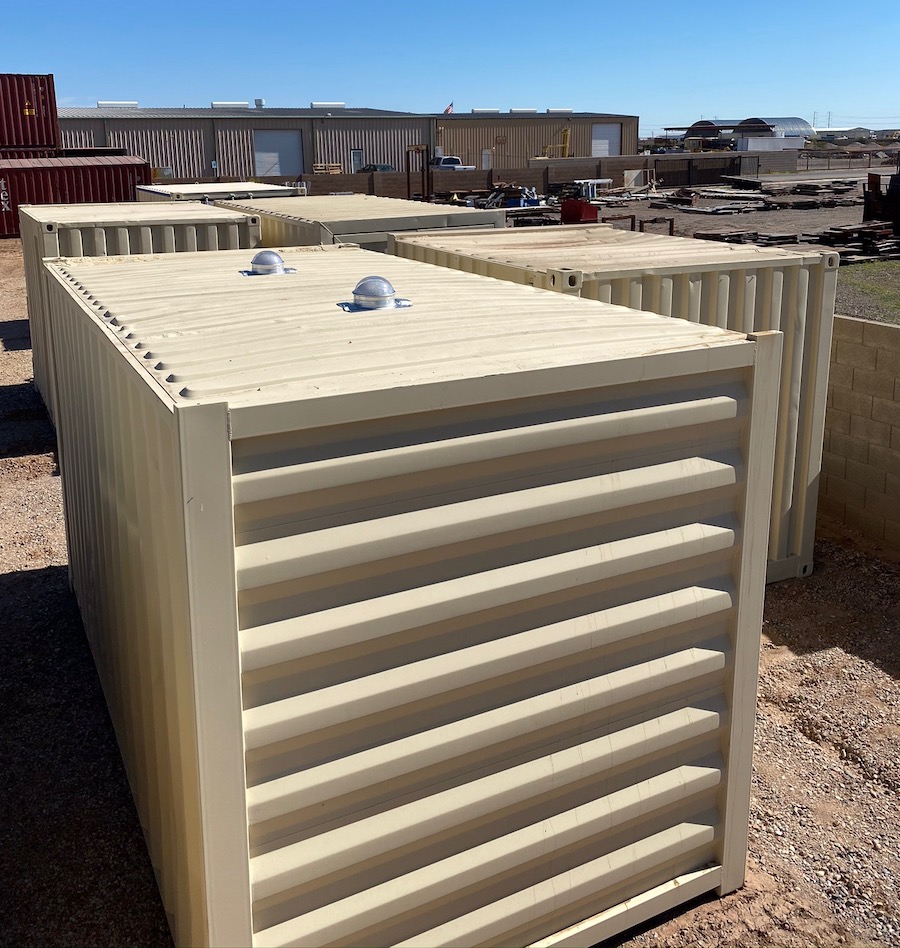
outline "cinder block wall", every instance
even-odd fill
[[[826,417],[822,480],[818,509],[895,550],[900,550],[900,326],[877,323],[848,317],[835,316]]]

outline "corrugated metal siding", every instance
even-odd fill
[[[720,330],[502,284],[349,247],[282,251],[294,274],[250,279],[238,274],[247,258],[234,252],[125,261],[77,260],[45,264],[53,286],[51,318],[69,340],[72,358],[62,363],[60,453],[75,587],[125,751],[165,901],[181,944],[526,944],[580,923],[584,945],[604,924],[611,935],[635,919],[621,908],[635,897],[649,914],[716,887],[729,892],[743,880],[763,574],[762,556],[779,334],[752,341]],[[333,303],[374,265],[415,302],[409,311],[343,314]]]
[[[68,122],[61,126],[61,143],[63,148],[84,148],[103,147],[107,145],[103,131],[102,121],[85,121],[76,123]]]
[[[458,119],[444,122],[436,120],[436,144],[442,147],[445,154],[458,154],[466,163],[481,167],[482,149],[491,148],[493,156],[493,167],[497,169],[527,167],[529,159],[543,155],[546,147],[561,144],[563,131],[567,127],[571,130],[570,155],[591,157],[591,128],[603,117],[583,117],[547,116],[512,119],[498,116],[496,120],[477,119]],[[631,123],[619,121],[622,131],[622,148],[636,148],[636,136],[632,146]],[[613,121],[616,117],[609,117],[608,121]]]
[[[235,177],[245,180],[252,177],[254,173],[253,132],[248,128],[236,125],[225,125],[217,124],[216,133],[218,170],[219,174],[228,177]]]
[[[363,164],[374,163],[385,163],[393,165],[398,171],[405,170],[406,148],[411,145],[428,144],[430,137],[430,121],[373,120],[348,122],[344,123],[336,119],[317,120],[313,123],[315,142],[315,162],[331,162],[340,164],[343,171],[350,172],[350,149],[361,149],[363,153]]]
[[[526,167],[528,158],[542,154],[545,146],[559,142],[566,118],[557,116],[537,116],[530,118],[502,116],[491,122],[460,119],[452,122],[428,116],[345,117],[340,115],[299,118],[282,117],[269,110],[248,110],[241,117],[211,115],[209,111],[185,110],[184,118],[145,116],[138,109],[130,120],[120,109],[106,116],[63,118],[63,144],[73,147],[123,144],[151,157],[153,167],[172,167],[176,178],[213,176],[209,162],[217,159],[221,175],[241,177],[253,176],[252,137],[253,129],[295,129],[301,131],[305,173],[311,173],[313,162],[335,162],[349,172],[350,149],[362,148],[365,163],[391,163],[399,170],[404,170],[406,145],[423,143],[442,146],[445,153],[457,153],[480,169],[483,148],[495,149],[495,168]],[[591,124],[601,121],[619,121],[622,127],[622,151],[637,151],[637,120],[626,116],[572,116],[572,149],[575,154],[590,155]],[[190,131],[199,136],[204,149],[188,157],[195,140],[190,137]]]
[[[48,312],[43,260],[49,258],[202,251],[258,247],[260,239],[259,221],[256,216],[195,203],[150,204],[130,202],[119,204],[25,206],[19,209],[35,384],[43,399],[51,419],[55,423],[57,411],[55,359]]]
[[[181,504],[174,501],[181,495],[178,434],[171,406],[159,397],[109,343],[109,335],[94,321],[69,317],[70,295],[57,281],[51,281],[51,310],[64,316],[53,327],[66,367],[59,377],[60,397],[57,438],[63,486],[70,577],[106,698],[153,863],[162,897],[180,944],[202,944],[208,936],[204,899],[203,831],[200,808],[192,668],[190,599]]]
[[[171,167],[176,177],[206,176],[213,173],[211,163],[212,157],[207,148],[206,137],[202,128],[192,127],[185,123],[173,124],[167,127],[147,127],[133,128],[111,127],[108,132],[107,145],[126,148],[130,154],[140,155],[153,167]]]
[[[124,156],[120,157],[63,158],[0,160],[0,236],[16,236],[19,232],[18,208],[22,204],[64,204],[100,201],[107,202],[134,201],[136,186],[148,184],[150,180],[150,167],[141,159]]]
[[[0,147],[37,147],[58,148],[60,144],[60,133],[53,75],[0,74]]]
[[[748,333],[776,329],[785,332],[769,551],[770,581],[808,574],[812,567],[815,517],[821,462],[825,397],[838,264],[837,254],[717,245],[710,242],[587,226],[535,231],[510,230],[480,234],[397,234],[387,250],[413,259],[616,304]]]

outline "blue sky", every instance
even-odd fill
[[[419,112],[442,111],[451,100],[457,113],[476,108],[558,108],[639,115],[642,134],[704,117],[795,116],[834,126],[900,127],[900,6],[888,3],[872,6],[822,0],[817,3],[657,2],[653,0],[571,0],[559,4],[430,0],[407,3],[347,0],[337,3],[215,2],[156,0],[150,3],[46,0],[29,4],[16,0],[5,5],[0,22],[5,41],[0,71],[55,74],[59,105],[95,106],[97,99],[136,100],[143,106],[208,106],[211,100],[252,101],[259,96],[271,107],[308,106],[311,101],[344,101],[347,105]]]

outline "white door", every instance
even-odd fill
[[[482,149],[482,170],[490,170],[492,167],[492,149],[488,148]]]
[[[591,156],[597,158],[621,155],[621,125],[617,122],[607,124],[593,124],[591,132]]]
[[[299,177],[303,172],[301,131],[297,130],[267,130],[254,130],[253,137],[255,175],[259,177],[266,176],[280,176]]]

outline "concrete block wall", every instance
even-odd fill
[[[836,315],[835,319],[826,415],[822,478],[819,500],[820,511],[858,530],[887,547],[900,551],[900,325],[890,325]]]

